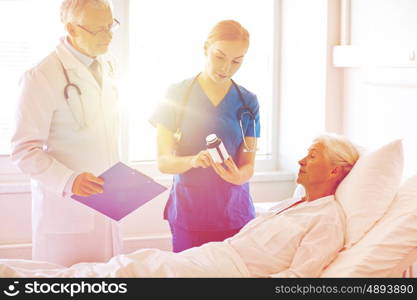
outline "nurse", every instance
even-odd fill
[[[157,128],[158,164],[160,171],[164,173],[175,174],[171,191],[164,212],[164,218],[168,220],[171,228],[173,251],[178,252],[212,241],[221,241],[235,234],[249,221],[254,218],[255,214],[249,190],[249,179],[253,176],[256,151],[256,139],[260,136],[259,107],[257,96],[232,81],[232,77],[239,69],[249,48],[249,32],[237,22],[230,19],[217,23],[209,34],[204,46],[206,61],[205,68],[197,75],[172,86],[168,90],[165,99],[161,102],[150,121]],[[223,164],[214,163],[206,149],[206,137],[213,133],[221,138],[230,156]]]

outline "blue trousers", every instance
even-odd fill
[[[230,230],[224,231],[195,231],[189,230],[170,224],[171,231],[172,235],[172,244],[173,252],[180,252],[189,248],[195,247],[199,246],[208,242],[217,241],[222,241],[229,237],[234,235],[239,232],[241,228],[237,229]]]

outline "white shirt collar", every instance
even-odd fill
[[[69,43],[68,38],[69,37],[64,37],[64,46],[83,64],[87,67],[91,67],[90,66],[93,62],[95,59],[88,56],[82,53],[76,49]]]

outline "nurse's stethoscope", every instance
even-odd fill
[[[242,105],[237,112],[237,119],[239,122],[242,138],[244,143],[244,147],[243,152],[255,152],[258,150],[256,147],[250,148],[247,144],[245,140],[245,136],[243,131],[243,127],[242,120],[245,114],[249,115],[249,118],[253,125],[253,131],[256,135],[256,116],[257,112],[252,111],[250,107],[246,103],[242,94],[237,84],[231,79],[231,81],[239,96],[239,99]],[[177,130],[174,134],[174,137],[178,143],[182,136],[182,132],[180,130],[185,109],[188,103],[192,89],[197,79],[199,75],[195,76],[188,88],[182,101],[179,114],[177,114],[176,122],[176,126]]]
[[[60,62],[62,67],[63,72],[67,83],[64,88],[64,94],[65,100],[71,112],[73,118],[77,123],[79,126],[79,130],[81,130],[87,127],[86,122],[84,107],[82,99],[82,93],[80,89],[76,84],[71,82],[69,78],[68,74],[62,62]],[[69,96],[69,89],[72,89],[71,88],[76,90],[81,107],[82,113],[82,120],[81,123],[75,115],[71,106]]]

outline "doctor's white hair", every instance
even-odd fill
[[[65,24],[79,21],[80,14],[84,8],[87,4],[93,7],[100,8],[105,8],[110,7],[108,8],[113,9],[111,0],[64,0],[61,5],[60,12],[61,20],[63,24]]]
[[[325,147],[325,151],[328,157],[333,164],[337,166],[343,166],[347,173],[352,169],[358,159],[360,155],[359,151],[357,146],[356,146],[346,138],[343,136],[331,133],[326,133],[318,136],[312,141],[315,143],[320,143]]]

